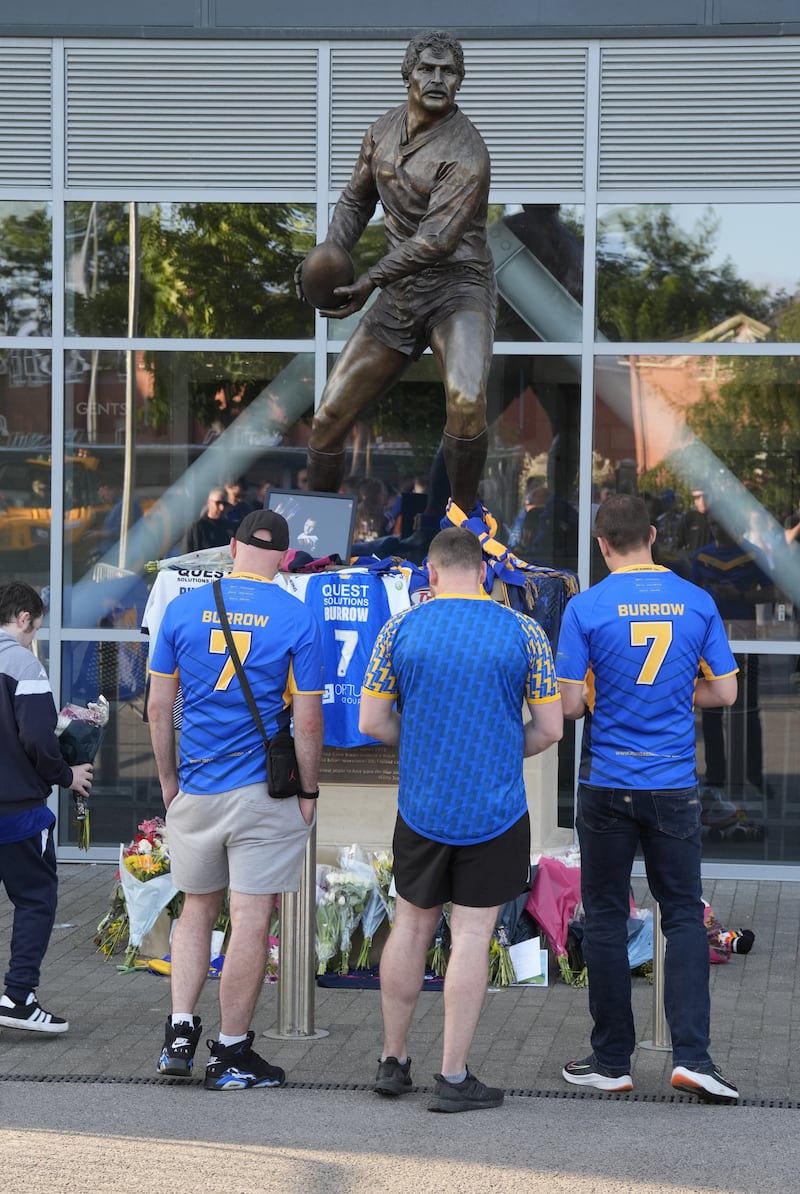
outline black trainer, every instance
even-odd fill
[[[18,1000],[5,994],[0,999],[0,1026],[38,1032],[54,1034],[67,1032],[69,1025],[67,1021],[44,1010],[39,1004],[33,991],[28,994],[25,1000]]]
[[[206,1089],[223,1091],[259,1087],[278,1087],[284,1084],[286,1076],[284,1070],[267,1062],[251,1049],[255,1033],[250,1030],[244,1040],[229,1046],[223,1046],[212,1040],[206,1041],[211,1053],[206,1068],[204,1084]]]
[[[735,1085],[723,1076],[719,1069],[712,1061],[702,1066],[677,1066],[673,1068],[671,1082],[673,1088],[695,1095],[702,1101],[716,1103],[730,1103],[739,1099],[739,1092]]]
[[[375,1092],[385,1096],[395,1097],[411,1091],[413,1086],[410,1074],[410,1057],[401,1064],[395,1056],[387,1056],[386,1061],[379,1061],[375,1082],[373,1088]]]
[[[184,1021],[173,1027],[170,1016],[166,1019],[164,1043],[157,1068],[160,1075],[187,1078],[192,1076],[193,1060],[202,1030],[200,1018],[194,1015],[191,1023]]]
[[[602,1066],[593,1054],[582,1060],[567,1063],[562,1070],[562,1076],[570,1083],[583,1086],[590,1086],[596,1089],[607,1092],[625,1092],[633,1089],[631,1074],[615,1075]]]
[[[428,1110],[435,1112],[453,1113],[499,1107],[503,1103],[504,1093],[501,1089],[488,1087],[467,1069],[467,1077],[460,1083],[450,1083],[440,1074],[434,1075],[436,1082],[435,1090],[428,1104]]]

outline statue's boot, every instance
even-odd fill
[[[344,478],[345,470],[345,451],[332,452],[322,452],[309,445],[307,449],[307,464],[308,488],[313,491],[333,493],[339,492]]]
[[[443,437],[444,459],[453,501],[462,510],[468,512],[478,503],[478,488],[483,475],[488,449],[488,429],[485,429],[473,438],[456,437],[445,431]]]

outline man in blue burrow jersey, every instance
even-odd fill
[[[565,717],[585,716],[576,820],[581,852],[581,891],[585,914],[584,958],[588,969],[592,1054],[567,1064],[561,1073],[568,1082],[610,1092],[631,1090],[630,1062],[635,1044],[627,938],[631,870],[637,847],[642,849],[650,889],[660,908],[666,943],[664,1004],[672,1042],[672,1086],[712,1102],[734,1102],[739,1093],[710,1058],[709,956],[701,894],[701,812],[695,764],[695,707],[731,706],[737,697],[736,664],[712,597],[664,567],[653,565],[651,550],[656,535],[643,500],[629,495],[613,495],[598,508],[593,531],[611,575],[569,603],[561,626],[556,663]]]
[[[263,509],[244,515],[231,540],[234,570],[221,581],[222,598],[233,639],[269,739],[292,720],[301,789],[299,796],[276,800],[267,793],[265,743],[252,715],[226,643],[211,583],[181,594],[167,605],[151,657],[150,731],[165,806],[173,881],[186,896],[171,946],[171,1008],[157,1070],[164,1076],[190,1078],[202,1027],[194,1008],[207,978],[212,930],[229,887],[231,933],[219,986],[220,1032],[210,1047],[204,1082],[206,1090],[225,1091],[283,1085],[285,1073],[252,1050],[254,1035],[250,1025],[265,974],[269,924],[277,892],[298,891],[307,838],[314,822],[323,731],[321,703],[323,657],[319,631],[312,612],[273,581],[289,547],[289,527],[281,514]],[[179,765],[171,716],[179,686],[183,697]]]
[[[396,901],[395,919],[379,965],[384,1038],[374,1089],[379,1095],[398,1096],[412,1089],[406,1038],[423,980],[426,954],[445,903],[452,900],[450,925],[452,945],[444,986],[445,1018],[442,1069],[428,1107],[433,1112],[458,1112],[496,1107],[503,1103],[503,1090],[485,1086],[467,1067],[467,1057],[485,995],[488,948],[501,905],[521,895],[529,883],[530,833],[522,758],[536,755],[560,739],[564,724],[549,642],[537,621],[495,603],[482,591],[485,569],[479,539],[464,528],[449,528],[434,536],[427,561],[432,600],[394,616],[381,628],[362,687],[360,731],[390,745],[399,745],[399,806],[393,842]],[[532,719],[524,723],[523,706],[527,704]]]

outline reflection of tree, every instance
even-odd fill
[[[139,302],[138,335],[166,338],[274,339],[310,336],[312,329],[311,311],[297,302],[293,284],[294,268],[315,241],[309,211],[291,204],[227,203],[140,204]],[[104,203],[92,204],[70,204],[71,293],[75,333],[82,335],[126,334],[129,275],[127,204]],[[206,354],[197,354],[197,368],[188,362],[190,412],[207,426],[216,421],[225,425],[263,389],[263,369],[254,369],[255,354],[245,352],[215,353],[218,366],[214,376],[209,375]],[[172,380],[159,372],[155,353],[148,359],[155,381],[147,419],[155,427],[168,425],[172,406]]]
[[[150,326],[155,336],[280,339],[310,333],[310,323],[297,303],[293,282],[294,268],[313,243],[313,229],[306,214],[290,204],[228,203],[183,203],[164,209],[154,206],[150,220],[143,221],[141,266],[143,276],[151,281],[153,310],[149,318],[143,313],[139,326]]]
[[[709,393],[687,412],[686,421],[692,431],[712,447],[719,458],[754,494],[763,505],[774,513],[787,513],[791,504],[790,487],[796,471],[796,456],[800,443],[800,404],[797,397],[800,380],[800,360],[796,357],[759,356],[730,359],[726,378],[713,394]],[[777,340],[784,341],[797,339],[800,303],[792,303],[778,319]]]
[[[382,396],[370,411],[364,412],[363,419],[371,419],[374,432],[387,442],[411,442],[412,456],[407,463],[407,473],[427,471],[441,438],[443,407],[442,386],[431,357],[421,359],[414,371],[414,376],[401,378]]]
[[[601,332],[615,340],[661,340],[691,337],[740,311],[763,320],[769,315],[770,303],[767,289],[755,287],[737,276],[735,266],[728,258],[720,265],[710,265],[720,221],[709,210],[690,231],[678,227],[669,205],[645,205],[613,211],[613,226],[601,227],[598,242],[598,322]],[[614,248],[615,233],[624,236],[624,248]]]
[[[49,335],[51,328],[51,299],[52,279],[51,256],[51,222],[47,205],[43,203],[13,203],[11,212],[0,220],[0,330],[0,334],[18,334],[22,322],[29,320],[35,323],[38,335]]]

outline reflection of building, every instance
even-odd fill
[[[234,471],[246,476],[252,498],[263,484],[289,487],[305,460],[308,414],[348,328],[321,325],[294,297],[291,273],[308,246],[325,235],[324,214],[347,180],[362,131],[376,115],[404,99],[398,64],[409,29],[357,25],[358,17],[308,4],[266,39],[258,5],[192,5],[162,0],[158,25],[123,26],[113,10],[98,25],[95,4],[74,0],[53,24],[26,13],[0,17],[0,98],[14,117],[0,164],[0,451],[52,455],[54,543],[17,560],[37,584],[56,587],[50,647],[56,683],[61,659],[96,626],[77,612],[97,605],[72,599],[87,571],[73,500],[85,467],[72,459],[84,448],[117,472],[146,515],[128,530],[125,571],[180,541],[210,489]],[[598,244],[611,226],[603,269],[639,284],[654,264],[629,229],[670,214],[682,244],[690,242],[698,208],[714,208],[721,251],[740,283],[756,289],[786,275],[796,234],[800,181],[795,115],[800,98],[796,38],[782,35],[786,0],[760,0],[757,26],[734,24],[735,8],[692,0],[647,26],[621,22],[618,0],[596,0],[586,27],[584,4],[542,5],[534,29],[524,0],[511,0],[482,27],[446,4],[436,19],[465,31],[467,72],[458,100],[487,140],[494,162],[490,220],[501,301],[489,399],[492,440],[485,489],[500,524],[510,525],[532,472],[580,523],[566,521],[585,585],[589,578],[592,481],[623,479],[633,485],[684,441],[684,415],[704,396],[717,393],[736,361],[781,361],[789,395],[796,395],[797,332],[775,333],[740,311],[759,313],[744,300],[714,300],[709,334],[682,341],[653,317],[654,339],[609,341],[608,286],[599,285]],[[357,466],[401,489],[410,476],[429,471],[441,424],[441,388],[430,358],[422,358],[375,409]],[[153,774],[145,763],[116,768],[112,735],[103,751],[121,813],[152,810]],[[719,444],[689,441],[687,474],[676,478],[680,501],[718,465]],[[788,792],[782,716],[763,706],[767,763]],[[652,271],[669,291],[672,274],[703,292],[726,275],[695,266],[687,253],[678,272],[660,258]],[[787,803],[784,829],[759,848],[800,865],[800,817]],[[790,613],[765,646],[777,675],[795,651],[785,641],[797,625]],[[359,242],[359,270],[381,255],[379,211]],[[109,613],[101,642],[109,658],[128,640]],[[101,827],[95,842],[129,838],[130,824]],[[561,775],[562,821],[571,819],[571,775]],[[797,471],[786,476],[785,513],[797,507]],[[128,707],[118,720],[131,744],[141,727]],[[797,453],[799,430],[787,416],[785,454]],[[208,54],[215,63],[215,87],[208,87]],[[637,325],[627,310],[618,327]],[[235,7],[240,25],[223,24]]]
[[[629,423],[634,436],[630,454],[637,460],[640,471],[648,471],[662,462],[667,455],[685,442],[685,412],[701,399],[714,398],[718,393],[718,387],[732,377],[731,361],[724,357],[704,356],[640,354],[620,363],[623,370],[627,367],[630,371],[631,414]],[[752,344],[764,342],[770,333],[770,327],[740,313],[695,338],[692,343],[712,345],[722,343]],[[598,383],[598,392],[602,397],[603,387]],[[598,443],[598,450],[603,451],[602,445]]]

